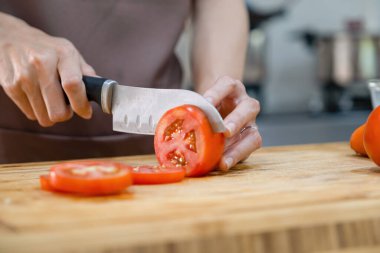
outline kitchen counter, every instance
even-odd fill
[[[267,114],[259,115],[257,121],[263,140],[263,146],[270,146],[288,145],[301,144],[316,143],[337,142],[348,141],[353,131],[360,125],[365,122],[370,112],[364,110],[362,111],[355,111],[335,113],[322,113],[314,115],[307,113],[294,113],[272,114]]]
[[[132,186],[121,195],[105,197],[83,197],[40,191],[38,176],[47,172],[51,163],[0,165],[0,252],[51,252],[172,252],[208,252],[285,252],[380,252],[380,169],[367,159],[354,155],[346,143],[319,144],[263,148],[228,173],[215,172],[206,177],[187,179],[181,183],[152,186]],[[154,156],[115,157],[114,159],[132,164],[155,164]]]

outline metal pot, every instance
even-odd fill
[[[319,106],[310,106],[310,110],[314,112],[320,112],[324,110],[331,111],[342,111],[349,110],[353,108],[364,109],[369,109],[370,105],[369,92],[366,84],[368,79],[378,79],[380,76],[380,36],[363,32],[360,22],[349,22],[346,31],[334,33],[321,33],[309,30],[298,33],[298,35],[305,43],[315,53],[317,65],[316,74],[320,84],[320,94],[316,94],[312,99],[313,103]]]

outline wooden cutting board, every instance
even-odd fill
[[[207,177],[190,179],[177,184],[154,186],[134,186],[121,195],[110,197],[79,197],[40,191],[38,177],[47,171],[51,163],[39,163],[4,165],[0,166],[0,252],[105,252],[109,253],[130,252],[184,252],[292,252],[380,252],[380,169],[367,159],[354,155],[346,143],[326,144],[264,148],[254,154],[245,162],[225,174],[217,172]],[[153,155],[114,158],[132,164],[156,164]]]

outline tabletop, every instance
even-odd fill
[[[346,252],[380,252],[380,169],[368,159],[355,155],[347,143],[317,144],[263,148],[226,173],[216,171],[205,177],[187,179],[180,183],[148,186],[132,186],[119,195],[103,197],[85,197],[41,191],[39,185],[39,175],[46,173],[53,162],[0,165],[0,252],[164,252],[179,253],[202,252]],[[149,155],[111,158],[133,165],[156,164],[155,156]]]

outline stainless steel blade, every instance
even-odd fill
[[[172,108],[185,104],[189,104],[196,105],[204,111],[208,118],[215,132],[222,132],[226,131],[222,118],[216,108],[199,94],[188,90],[170,89],[158,89],[134,87],[129,86],[115,85],[113,92],[112,104],[113,124],[113,130],[122,132],[143,134],[154,135],[156,126],[159,120],[166,111]]]

